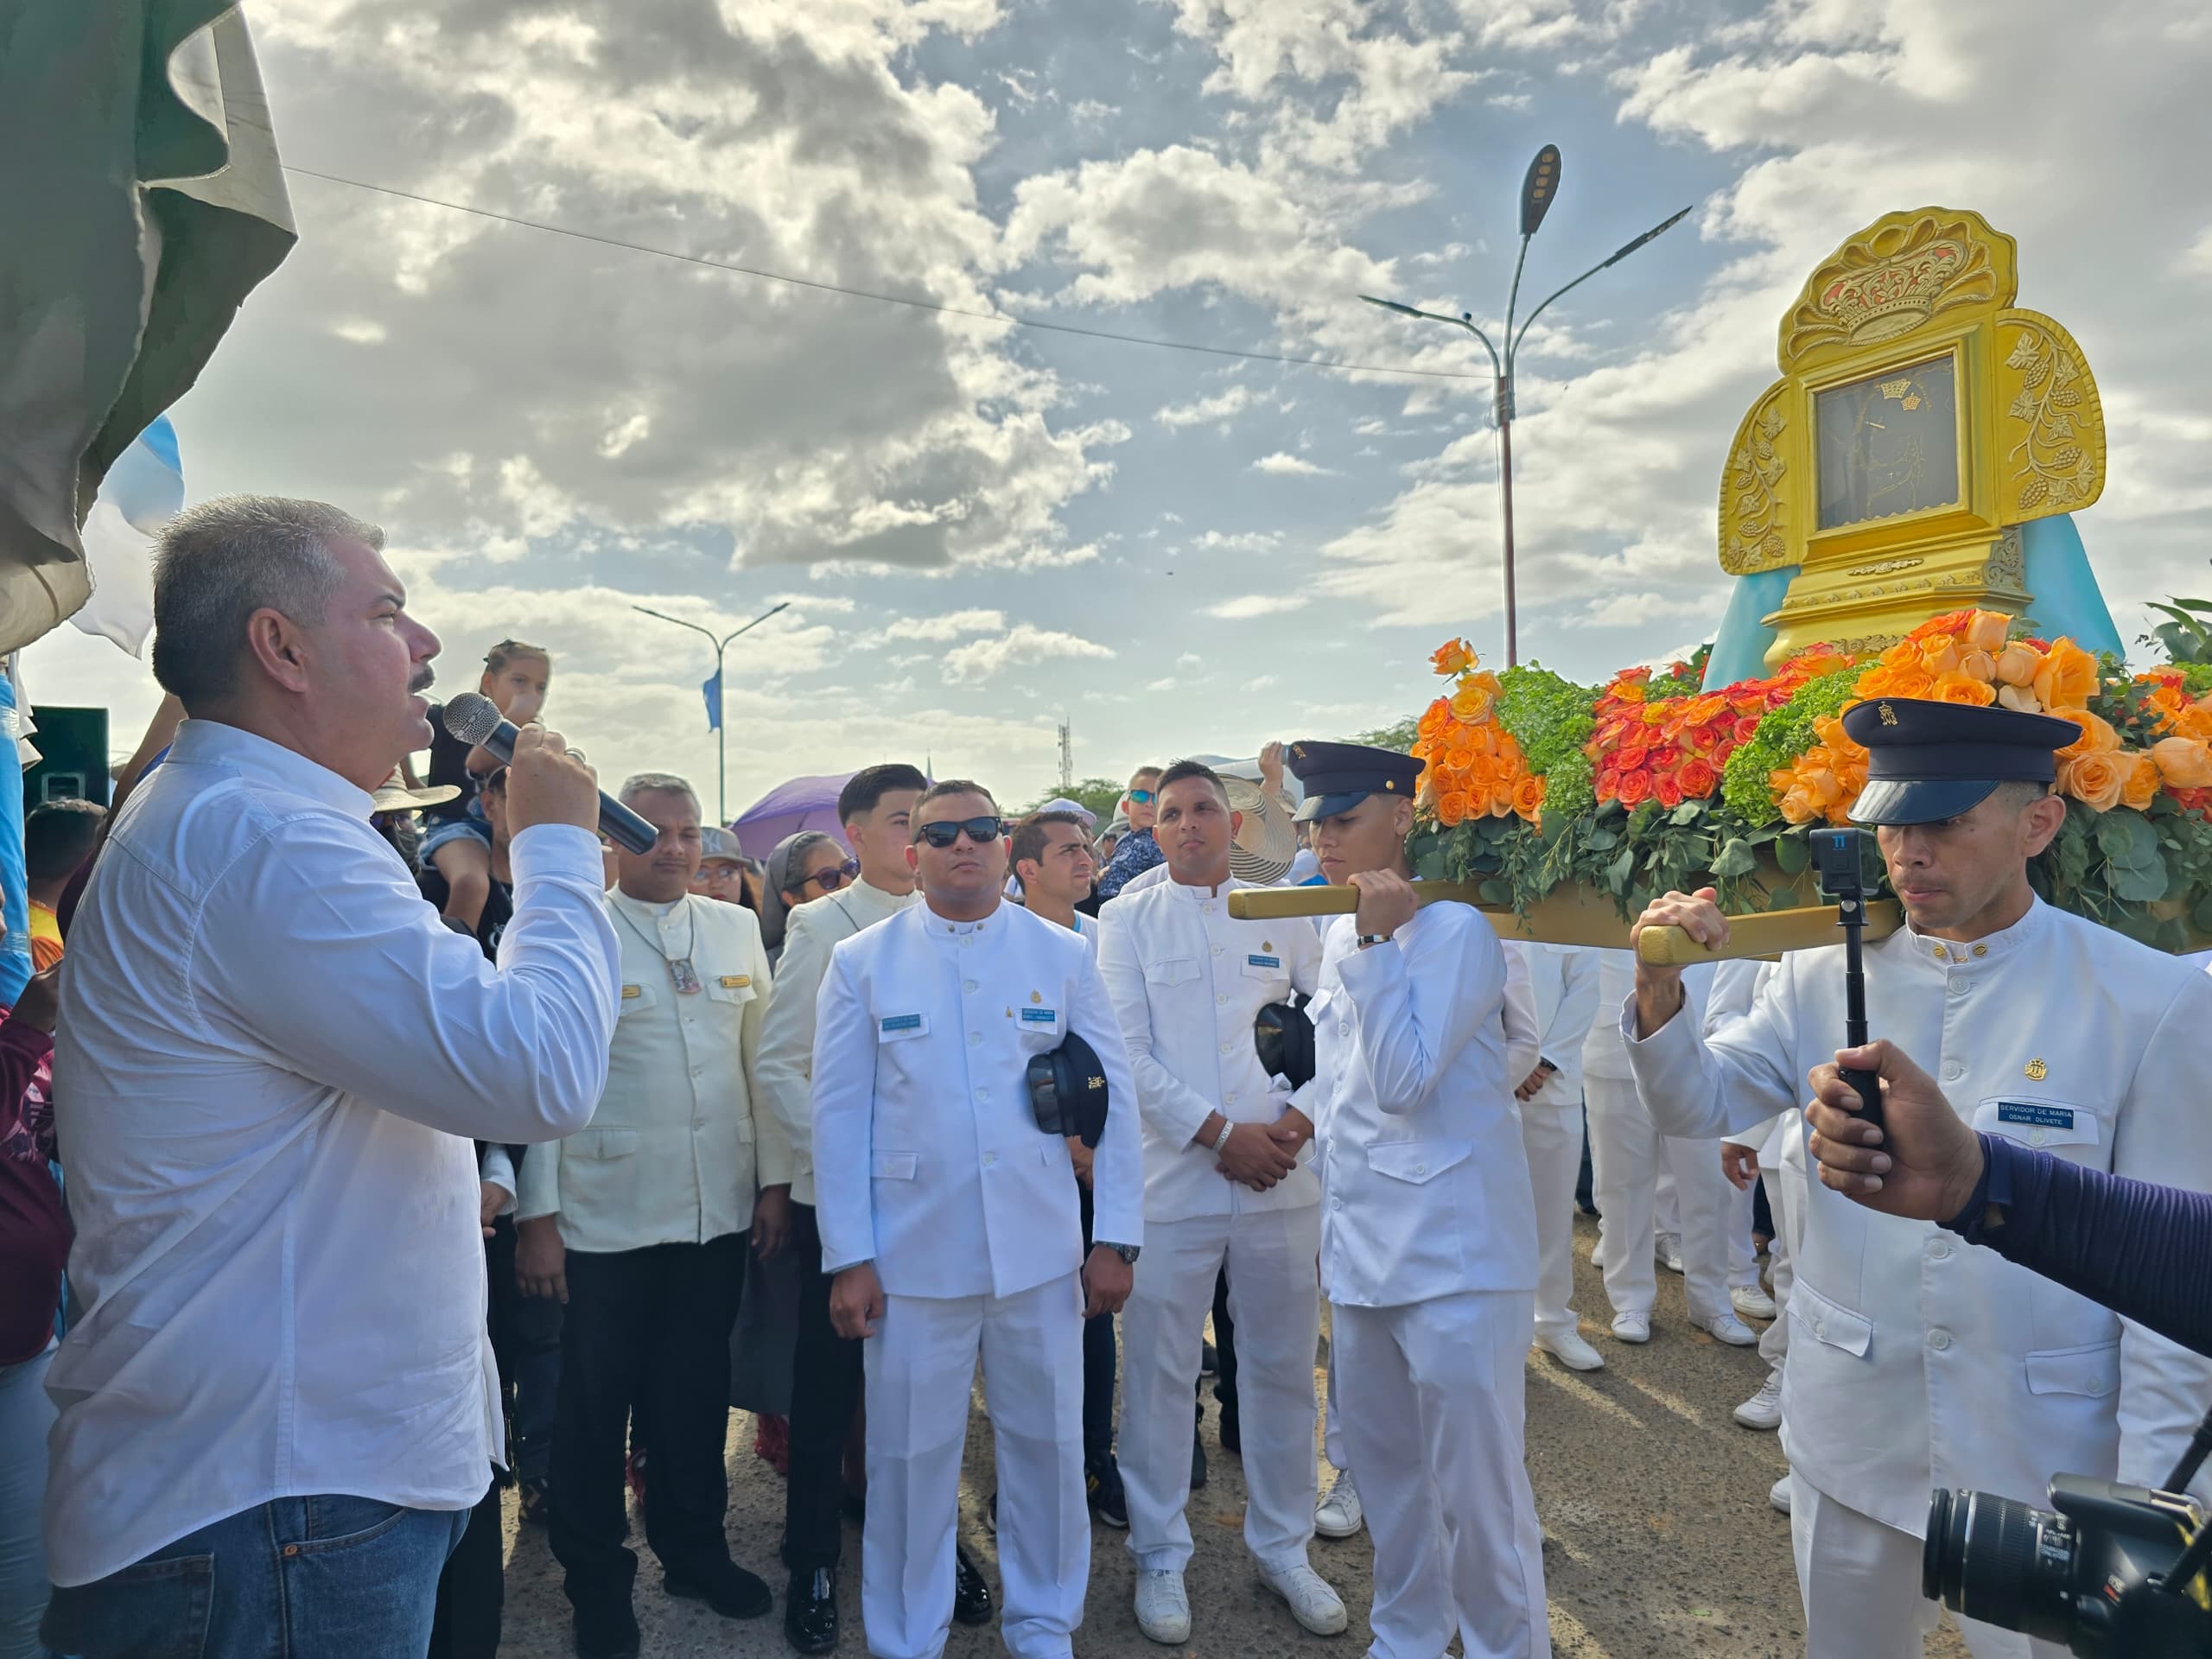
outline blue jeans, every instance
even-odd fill
[[[201,1528],[105,1580],[52,1592],[41,1632],[49,1646],[82,1659],[422,1659],[429,1645],[438,1576],[470,1519],[470,1510],[422,1511],[351,1495],[281,1498]]]

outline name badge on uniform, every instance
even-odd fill
[[[1020,1020],[1026,1024],[1039,1024],[1050,1025],[1057,1022],[1057,1010],[1050,1007],[1025,1007],[1020,1010]]]
[[[642,986],[636,984],[625,984],[620,988],[621,1000],[627,1001],[638,999],[642,996]]]
[[[1279,971],[1282,966],[1281,958],[1276,956],[1254,953],[1248,955],[1248,965]]]
[[[2030,1103],[2000,1102],[1997,1109],[1999,1122],[2045,1128],[2072,1129],[2075,1123],[2075,1114],[2072,1108]]]
[[[880,1017],[879,1022],[880,1039],[885,1041],[917,1038],[924,1034],[926,1029],[925,1016],[918,1013]]]
[[[719,984],[724,988],[733,989],[747,988],[750,984],[750,976],[747,975],[730,975],[720,976]]]

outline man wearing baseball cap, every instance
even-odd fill
[[[2212,1390],[2212,1363],[1987,1252],[1967,1250],[1929,1224],[1876,1213],[1818,1184],[1810,1187],[1790,1313],[1797,1320],[1783,1381],[1783,1443],[1792,1467],[1791,1519],[1810,1659],[1916,1659],[1937,1609],[1919,1596],[1923,1535],[1931,1487],[1980,1489],[2041,1506],[2049,1478],[2063,1471],[2157,1484],[2171,1467]],[[2202,1119],[2202,1084],[2212,1070],[2212,982],[2187,964],[2038,899],[2027,868],[2063,826],[2069,806],[2053,791],[2058,751],[2089,740],[2075,721],[2005,709],[1893,698],[1859,704],[1844,716],[1845,733],[1868,751],[1867,782],[1849,815],[1872,829],[1908,925],[1864,951],[1868,1027],[1931,1074],[1975,1128],[2093,1167],[2202,1189],[2212,1188],[2212,1136]],[[1847,1031],[1843,959],[1841,945],[1789,954],[1764,978],[1751,1009],[1703,1034],[1681,1008],[1681,970],[1638,962],[1635,992],[1618,1014],[1638,1086],[1666,1134],[1701,1138],[1748,1127],[1806,1101],[1808,1073],[1833,1058]],[[1726,941],[1727,926],[1709,889],[1654,900],[1637,925],[1678,925],[1709,945]],[[1975,1659],[2060,1655],[2060,1647],[1961,1618]]]

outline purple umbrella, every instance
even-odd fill
[[[796,832],[810,830],[826,832],[843,845],[844,840],[837,818],[836,804],[840,791],[854,773],[796,778],[777,786],[739,816],[731,825],[746,855],[764,861],[781,841]]]

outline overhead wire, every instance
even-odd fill
[[[285,162],[284,172],[506,225],[819,292],[990,323],[1147,347],[1334,372],[1488,382],[1493,378],[1486,372],[1387,365],[1248,350],[1111,331],[996,311],[982,311],[913,296],[874,291],[671,250],[503,213]]]

